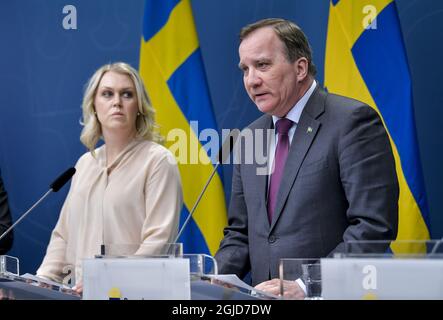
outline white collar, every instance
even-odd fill
[[[310,87],[306,92],[291,109],[285,117],[285,118],[289,119],[295,123],[296,124],[298,124],[302,112],[307,102],[311,96],[316,86],[316,82],[314,78],[313,82]],[[274,125],[274,128],[276,123],[281,118],[276,116],[272,116]]]

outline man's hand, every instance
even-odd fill
[[[300,287],[296,281],[283,280],[283,298],[287,299],[291,299],[302,300],[305,298],[305,294],[301,287]],[[280,289],[281,284],[280,279],[274,278],[274,279],[267,281],[261,283],[256,286],[255,285],[255,289],[260,290],[264,292],[280,296],[282,296]]]

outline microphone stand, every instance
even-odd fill
[[[69,168],[69,169],[59,176],[55,181],[51,183],[50,188],[33,206],[29,209],[10,227],[2,234],[0,236],[0,240],[2,239],[19,223],[38,205],[52,192],[57,192],[65,185],[67,181],[69,181],[74,174],[75,174],[76,170],[75,168]]]
[[[220,162],[218,161],[213,170],[203,189],[199,195],[199,196],[193,207],[190,212],[181,229],[174,241],[174,243],[177,242],[184,230],[186,226],[191,218],[197,207],[208,186],[216,172],[220,164]]]
[[[200,193],[197,199],[181,228],[177,236],[174,241],[175,244],[182,234],[185,228],[195,211],[212,179],[221,163],[225,163],[225,160],[229,157],[236,142],[240,134],[238,130],[235,129],[230,132],[222,146],[219,151],[217,157],[218,160],[212,171],[212,172],[207,181],[203,189]]]
[[[27,216],[31,211],[47,197],[47,196],[54,190],[50,189],[30,208],[12,225],[0,236],[0,240],[4,238],[11,230]]]

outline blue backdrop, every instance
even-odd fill
[[[8,0],[0,2],[0,167],[9,194],[11,208],[15,220],[47,190],[49,184],[60,172],[73,165],[85,149],[79,141],[81,111],[80,107],[84,84],[95,69],[105,63],[122,60],[138,67],[142,17],[143,0],[96,0],[92,1],[32,0]],[[240,28],[246,24],[265,17],[283,17],[297,22],[306,33],[313,47],[314,59],[319,71],[317,79],[323,83],[324,55],[329,1],[289,0],[270,1],[266,0],[193,0],[192,4],[211,95],[219,128],[242,128],[260,114],[246,96],[238,68],[237,39]],[[420,151],[431,214],[431,231],[433,239],[443,237],[443,201],[441,184],[443,180],[443,133],[443,93],[440,88],[439,77],[443,72],[443,45],[440,39],[443,34],[443,2],[428,0],[397,0],[397,4],[413,82],[413,96]],[[11,254],[21,258],[21,272],[34,272],[41,261],[67,191],[66,186],[35,210],[15,231],[15,243]],[[63,6],[74,5],[77,11],[77,30],[63,29]],[[225,192],[228,199],[230,194],[231,169],[228,165],[224,170]]]

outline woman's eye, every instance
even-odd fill
[[[123,93],[123,97],[128,98],[132,98],[133,97],[133,93],[129,91]]]
[[[112,96],[112,92],[110,91],[103,91],[102,94],[102,96],[107,97],[111,97]]]

